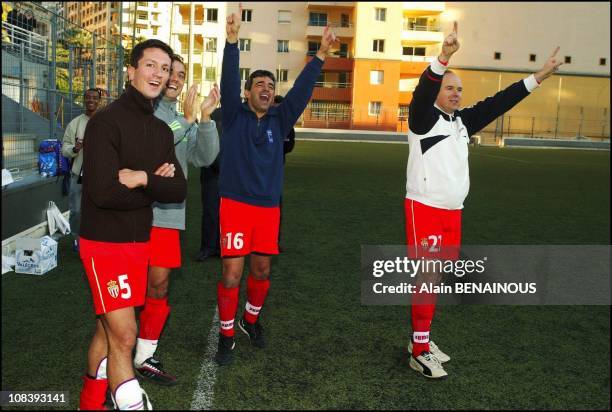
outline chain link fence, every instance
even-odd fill
[[[59,15],[56,10],[48,9],[36,2],[3,2],[2,27],[2,124],[3,146],[2,168],[11,169],[22,177],[38,172],[38,147],[41,140],[48,139],[62,139],[64,131],[70,121],[84,112],[83,97],[87,88],[100,88],[102,96],[101,107],[119,96],[122,91],[124,82],[124,50],[118,43],[86,30]]]
[[[511,136],[556,139],[583,139],[610,140],[610,117],[606,108],[601,109],[599,113],[592,110],[587,114],[583,107],[571,107],[561,107],[559,117],[554,117],[542,115],[537,116],[509,115],[501,116],[487,126],[480,133],[482,144],[498,144],[501,138]],[[302,127],[315,128],[370,130],[408,132],[408,114],[407,107],[403,106],[396,110],[384,108],[374,111],[367,107],[353,107],[347,103],[329,103],[311,102],[307,107],[298,124]]]

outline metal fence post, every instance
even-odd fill
[[[19,84],[19,132],[23,134],[23,128],[25,97],[24,67],[24,45],[22,42],[20,45],[20,54],[19,73],[20,77]]]
[[[577,138],[579,138],[582,136],[582,132],[584,117],[584,108],[582,105],[580,108],[580,118],[579,127],[577,135]]]
[[[124,53],[122,40],[123,22],[123,1],[118,2],[119,8],[119,37],[118,52],[119,54],[117,70],[117,98],[122,94],[123,88],[123,61]]]
[[[57,45],[57,15],[52,12],[51,21],[51,30],[52,52],[50,64],[48,97],[49,111],[49,138],[51,139],[55,138],[55,131],[56,127],[55,120],[57,90],[56,77]]]
[[[90,88],[95,88],[96,86],[96,65],[97,61],[96,54],[96,37],[97,37],[96,33],[93,33],[92,38],[92,52],[91,67],[90,84]]]
[[[73,63],[73,50],[72,45],[69,45],[69,49],[68,74],[69,99],[70,109],[71,107],[69,118],[72,118],[72,114],[73,94],[73,72],[74,68]]]
[[[557,109],[555,129],[554,138],[556,139],[557,137],[559,125],[560,102],[561,99],[562,77],[560,77],[559,80],[558,88]]]

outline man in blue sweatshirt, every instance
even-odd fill
[[[270,71],[256,70],[249,77],[245,85],[245,97],[247,101],[243,103],[240,96],[239,51],[237,44],[242,12],[241,8],[237,16],[234,12],[226,18],[227,42],[224,49],[221,84],[222,125],[224,134],[221,140],[219,190],[221,199],[220,214],[221,255],[223,259],[223,273],[217,289],[220,329],[218,351],[214,359],[221,365],[229,364],[233,360],[234,336],[234,320],[238,305],[239,288],[244,266],[245,256],[250,255],[250,271],[247,281],[247,301],[244,314],[239,323],[240,329],[248,335],[252,345],[261,348],[265,347],[263,331],[258,319],[270,285],[271,255],[278,255],[279,204],[283,180],[283,151],[284,139],[302,113],[308,103],[325,58],[336,39],[334,34],[327,26],[324,30],[320,48],[316,55],[305,67],[280,105],[272,107],[275,91],[275,77]]]

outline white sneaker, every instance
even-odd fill
[[[440,350],[438,346],[432,341],[430,341],[429,344],[430,349],[430,353],[436,356],[440,362],[440,363],[444,363],[448,362],[452,358]],[[411,340],[410,339],[408,346],[408,351],[411,355],[412,353],[413,345]]]
[[[434,355],[429,352],[422,352],[420,356],[415,357],[411,355],[409,365],[411,368],[419,372],[424,376],[428,378],[438,379],[445,378],[448,374],[443,368],[439,360]]]

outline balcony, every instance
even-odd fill
[[[425,16],[436,15],[440,14],[445,11],[445,2],[403,2],[403,11],[404,15],[417,16]]]
[[[355,6],[355,2],[307,2],[307,6],[309,9],[312,8],[354,8]]]
[[[352,83],[321,82],[317,82],[313,91],[312,99],[317,100],[321,100],[343,102],[350,102],[352,98]]]
[[[401,36],[402,44],[407,45],[415,44],[418,45],[430,45],[442,43],[444,39],[444,33],[440,31],[436,31],[418,30],[421,26],[408,26],[408,30],[405,25]]]
[[[424,62],[429,63],[436,59],[436,56],[423,56],[407,55],[403,55],[401,59],[402,62]]]
[[[309,21],[306,31],[306,36],[318,37],[322,37],[324,29],[327,24],[332,27],[337,37],[344,38],[353,38],[355,35],[355,31],[352,23],[332,21]]]
[[[344,71],[351,72],[353,71],[354,61],[352,58],[334,57],[328,56],[325,60],[323,65],[322,70],[327,71]],[[310,62],[312,60],[313,56],[307,56],[307,62]]]

